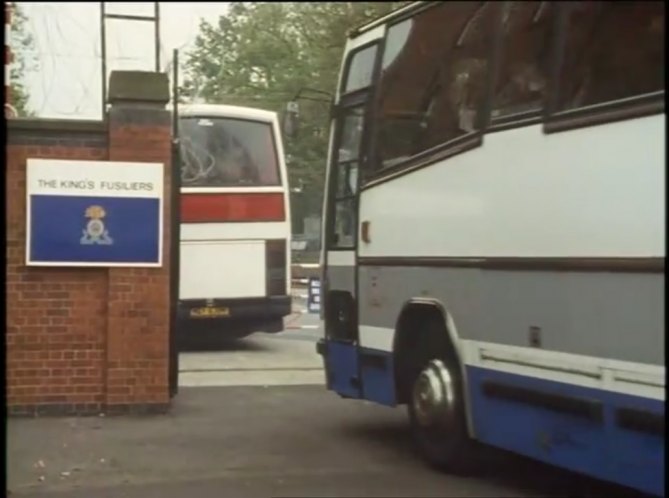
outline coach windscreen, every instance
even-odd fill
[[[276,186],[280,185],[279,169],[272,124],[257,121],[209,117],[189,117],[180,119],[179,131],[182,169],[181,175],[182,187],[223,187]]]

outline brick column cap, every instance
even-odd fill
[[[109,84],[108,99],[109,103],[113,105],[125,103],[136,103],[146,104],[163,107],[169,102],[170,98],[168,77],[166,73],[145,71],[127,71],[116,70],[111,72]]]

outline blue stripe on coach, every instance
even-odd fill
[[[632,409],[664,419],[664,401],[622,394],[474,367],[467,367],[473,421],[477,437],[481,442],[519,453],[550,464],[657,495],[664,494],[664,436],[621,427],[615,413],[620,409]],[[601,407],[602,418],[598,421],[521,401],[485,394],[483,385],[492,382],[508,387],[543,393],[549,393]]]
[[[652,494],[664,496],[664,425],[654,433],[622,426],[617,415],[618,410],[631,409],[664,421],[665,401],[601,390],[475,367],[467,366],[467,375],[473,422],[477,439],[483,443],[509,450],[550,464]],[[327,340],[326,367],[330,389],[347,397],[365,399],[389,406],[395,406],[392,354]],[[501,392],[493,396],[483,385],[494,383],[506,389],[538,393],[538,402],[523,400],[517,394],[505,397]],[[372,365],[366,367],[358,352],[386,357],[385,368]],[[362,393],[351,386],[350,379],[358,376],[359,371],[362,375]],[[566,400],[567,408],[561,411],[554,398],[546,400],[545,394]],[[591,414],[582,406],[594,408]]]

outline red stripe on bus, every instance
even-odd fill
[[[224,194],[181,194],[181,223],[234,222],[273,221],[285,221],[284,197],[282,193],[228,193]]]

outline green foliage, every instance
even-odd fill
[[[25,77],[28,72],[36,70],[38,65],[34,50],[34,38],[26,27],[27,18],[21,7],[16,3],[12,3],[10,44],[13,55],[13,63],[10,67],[10,91],[9,102],[17,111],[19,117],[29,117],[34,116],[34,112],[28,107],[28,93],[25,84]]]
[[[276,111],[282,115],[287,103],[303,88],[315,89],[333,95],[336,87],[347,31],[396,8],[405,2],[330,2],[326,3],[312,2],[249,3],[237,2],[231,4],[227,14],[219,18],[217,26],[203,21],[194,48],[186,57],[185,84],[181,90],[188,101],[197,98],[207,103],[213,103],[256,107]],[[294,139],[284,138],[291,188],[301,189],[301,193],[293,195],[293,218],[320,213],[322,200],[329,133],[329,103],[323,95],[308,93],[309,97],[322,98],[326,101],[300,100],[300,130]]]

